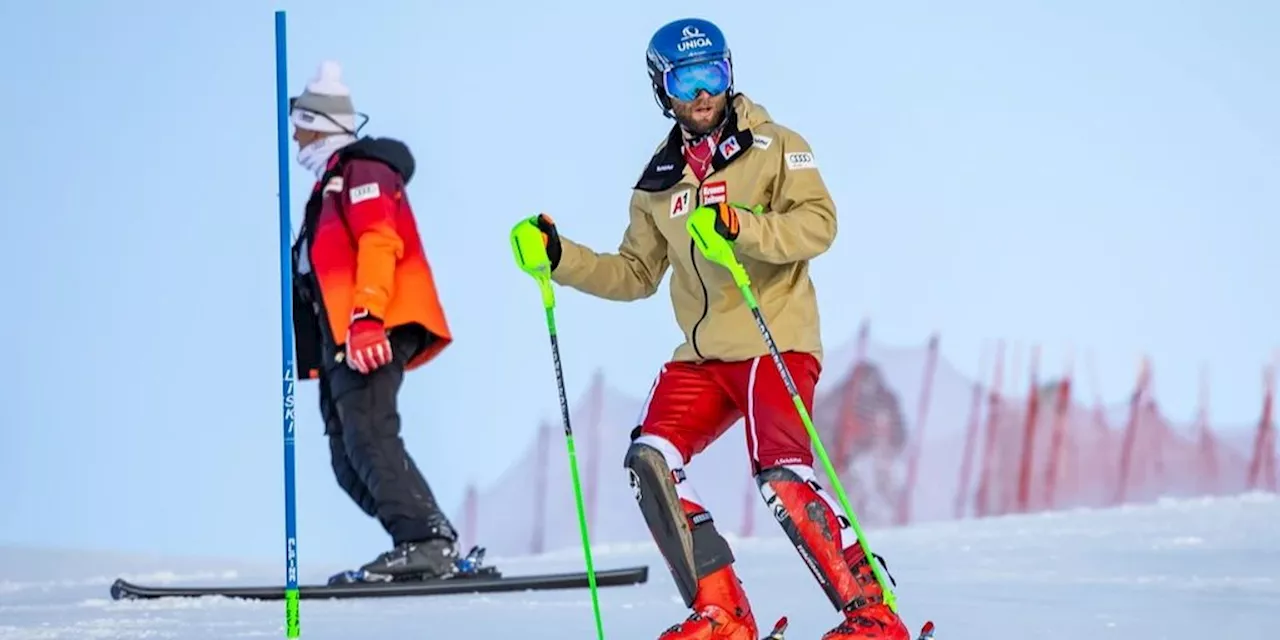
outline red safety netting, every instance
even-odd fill
[[[1072,369],[1050,376],[1039,370],[1037,352],[997,344],[981,366],[986,380],[970,380],[938,353],[937,336],[916,347],[888,347],[872,342],[866,323],[854,342],[827,355],[813,418],[829,456],[863,527],[899,526],[917,522],[1080,507],[1104,507],[1165,497],[1235,493],[1252,489],[1277,491],[1275,432],[1273,423],[1274,367],[1265,371],[1259,421],[1253,425],[1209,425],[1203,399],[1201,414],[1182,421],[1164,415],[1149,391],[1151,363],[1143,362],[1129,403],[1103,407],[1095,395],[1085,395]],[[482,544],[498,555],[518,555],[578,547],[580,542],[567,453],[560,424],[544,424],[532,434],[526,453],[486,488],[469,488],[458,518],[466,543]],[[597,373],[586,392],[571,405],[583,494],[593,545],[649,541],[621,463],[646,390],[618,391]],[[685,469],[724,533],[744,537],[782,535],[758,495],[750,471],[741,421]]]

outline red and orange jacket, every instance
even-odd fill
[[[430,361],[453,341],[405,189],[414,172],[414,160],[408,148],[400,141],[384,138],[363,138],[336,152],[313,189],[299,236],[293,248],[295,345],[299,379],[315,379],[322,370],[340,364],[352,308],[362,307],[383,320],[388,330],[414,325],[428,333],[426,345],[405,364],[408,371]]]

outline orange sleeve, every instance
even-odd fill
[[[393,294],[396,265],[404,254],[404,244],[396,228],[396,215],[401,195],[402,184],[397,174],[383,164],[370,161],[354,161],[350,167],[344,181],[348,188],[343,198],[349,225],[357,243],[356,269],[353,308],[365,308],[374,316],[385,319],[385,313]]]

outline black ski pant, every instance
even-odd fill
[[[421,347],[425,338],[419,331],[392,331],[391,341],[394,357],[392,362],[365,375],[342,363],[331,367],[320,375],[320,407],[330,447],[332,468],[338,484],[364,513],[378,520],[396,545],[436,538],[456,540],[456,533],[436,501],[428,483],[407,451],[401,435],[401,424],[397,400],[404,376],[404,365]]]

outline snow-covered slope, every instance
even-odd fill
[[[870,533],[874,550],[884,555],[896,580],[903,614],[914,629],[931,617],[937,624],[940,640],[1198,639],[1260,637],[1280,624],[1280,498],[1257,494],[1243,497],[1161,502],[1153,505],[942,523]],[[163,575],[166,570],[185,582],[222,578],[243,583],[279,581],[278,567],[214,560],[138,558],[87,553],[61,554],[25,549],[1,549],[0,554],[0,640],[139,638],[229,639],[282,637],[283,605],[213,599],[115,603],[106,598],[109,579],[119,573]],[[595,636],[587,591],[302,603],[303,638],[458,638],[587,639]],[[837,619],[791,549],[780,539],[735,541],[741,574],[762,626],[785,614],[792,620],[788,638],[814,640]],[[597,548],[597,567],[648,563],[652,568],[650,584],[601,591],[607,639],[650,640],[685,614],[659,558],[644,545]],[[581,550],[567,549],[538,557],[501,560],[508,573],[579,569]],[[318,580],[330,568],[303,567],[305,579]]]

